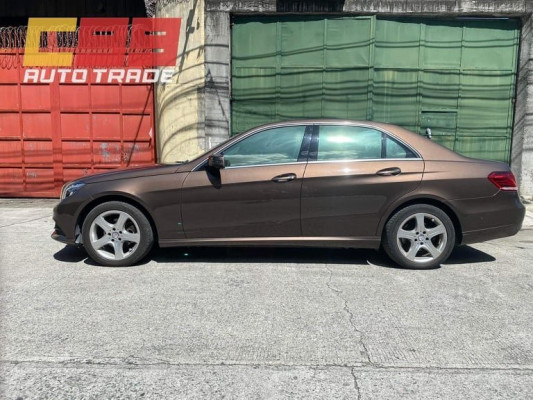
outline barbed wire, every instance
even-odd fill
[[[91,67],[124,67],[128,65],[128,58],[139,56],[143,54],[152,54],[152,50],[149,44],[150,36],[147,36],[144,27],[132,25],[119,25],[117,26],[86,26],[78,27],[74,30],[68,26],[46,27],[42,29],[32,29],[29,38],[27,26],[9,27],[0,27],[0,68],[7,69],[16,68],[22,65],[26,43],[38,44],[40,54],[69,52],[74,54],[75,59],[79,58],[89,62]],[[134,49],[130,47],[131,42],[137,44]],[[145,66],[151,66],[148,61]]]

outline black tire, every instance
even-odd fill
[[[449,216],[441,209],[431,205],[423,204],[415,204],[404,208],[396,212],[389,220],[385,226],[382,243],[384,250],[390,258],[402,267],[413,269],[427,269],[436,268],[449,257],[455,246],[456,235],[453,223]]]
[[[127,203],[116,201],[110,201],[97,206],[89,212],[83,223],[82,232],[83,244],[90,258],[99,264],[107,266],[128,266],[133,265],[145,257],[152,248],[154,241],[154,236],[152,228],[146,216],[137,208]]]

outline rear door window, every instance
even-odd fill
[[[318,144],[317,161],[351,160],[368,159],[377,159],[381,158],[382,138],[382,132],[374,129],[354,126],[333,125],[329,126],[320,126]]]
[[[319,129],[317,161],[363,160],[379,159],[406,158],[417,158],[416,154],[403,144],[381,131],[372,128],[359,126],[337,125],[322,125]]]

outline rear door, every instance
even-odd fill
[[[415,151],[391,136],[372,127],[341,124],[317,126],[311,145],[309,162],[306,169],[302,187],[302,236],[336,237],[366,237],[375,236],[378,224],[383,212],[389,204],[401,196],[415,189],[421,181],[424,167],[423,161]]]
[[[227,166],[219,170],[203,166],[196,171],[191,172],[185,180],[182,191],[182,224],[187,238],[240,238],[263,237],[301,237],[300,216],[300,204],[301,186],[306,165],[308,148],[311,137],[311,128],[304,125],[292,125],[267,129],[248,136],[223,151]]]

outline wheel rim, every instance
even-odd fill
[[[126,259],[133,254],[139,245],[140,241],[140,230],[138,225],[134,218],[126,212],[118,210],[109,210],[98,215],[93,221],[90,227],[90,244],[99,255],[107,259],[117,261]]]
[[[413,262],[420,263],[425,263],[433,261],[440,256],[446,247],[447,241],[447,232],[445,227],[441,220],[432,214],[424,213],[417,213],[408,217],[401,223],[397,233],[397,246],[404,257]]]

